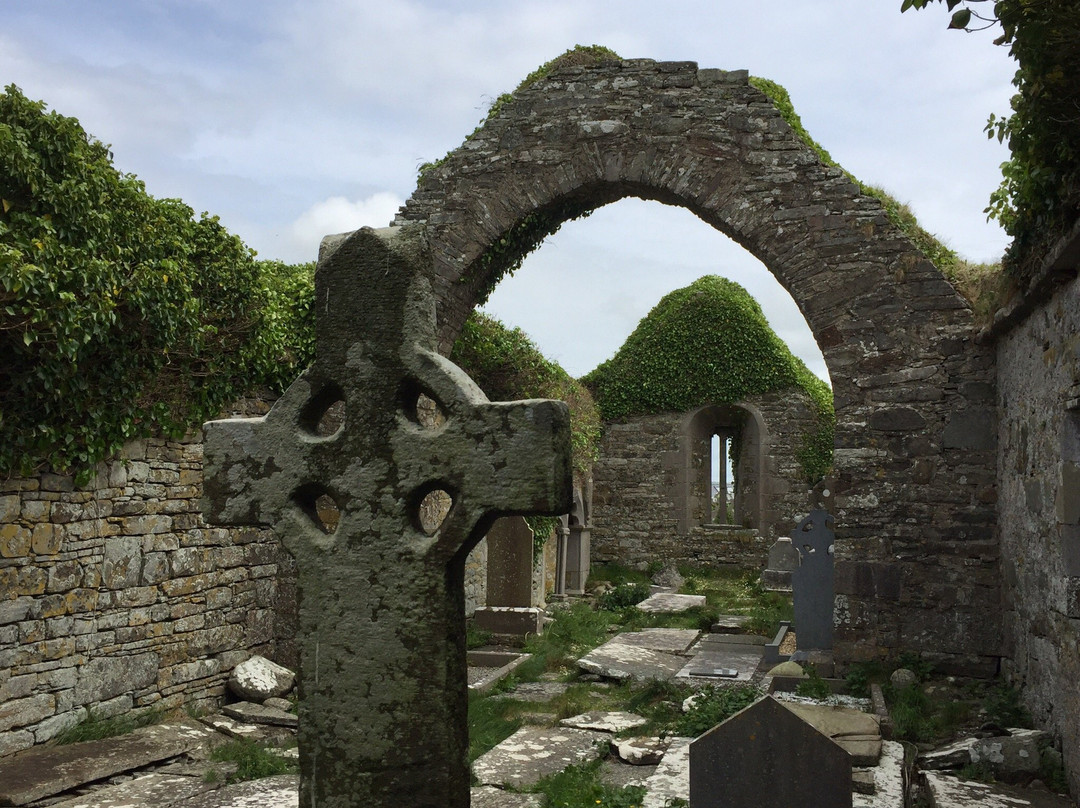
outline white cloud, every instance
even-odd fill
[[[283,256],[283,260],[307,261],[315,259],[321,239],[327,235],[352,231],[365,226],[380,228],[387,227],[404,201],[391,192],[377,192],[365,198],[352,201],[343,196],[332,196],[310,207],[288,225],[284,241],[275,252]]]

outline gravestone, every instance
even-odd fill
[[[495,634],[521,636],[540,633],[542,626],[540,603],[535,602],[533,582],[535,566],[533,532],[522,516],[499,518],[486,535],[487,551],[486,605],[475,610],[473,617],[475,627]]]
[[[694,808],[787,808],[804,805],[816,808],[852,808],[852,769],[848,754],[834,742],[770,696],[766,696],[691,742],[689,755],[690,803]]]
[[[791,592],[792,588],[792,573],[799,567],[801,557],[799,552],[794,546],[790,537],[779,537],[769,549],[767,567],[762,573],[761,579],[764,587],[771,591]]]
[[[792,536],[792,543],[801,555],[800,564],[792,573],[793,605],[796,642],[798,650],[831,650],[833,642],[833,618],[835,591],[833,558],[835,535],[833,530],[834,519],[826,510],[817,508],[801,521]]]
[[[564,403],[549,401],[491,403],[463,372],[435,351],[435,303],[420,268],[431,263],[417,230],[364,228],[351,235],[324,240],[316,275],[316,360],[263,418],[211,422],[206,425],[204,509],[212,523],[271,525],[297,561],[299,600],[299,695],[300,805],[305,808],[394,807],[464,808],[469,800],[464,599],[464,563],[468,552],[499,515],[566,512],[571,503],[568,411]],[[445,418],[437,425],[420,415],[429,399]],[[449,510],[425,506],[436,496],[448,499]]]

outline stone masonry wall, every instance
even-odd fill
[[[763,568],[767,560],[768,548],[777,537],[789,534],[807,510],[808,486],[794,454],[809,413],[804,395],[798,391],[760,396],[749,403],[765,423],[763,474],[756,484],[765,488],[762,521],[757,530],[705,527],[697,523],[681,527],[675,498],[686,495],[677,484],[675,467],[687,450],[686,424],[689,414],[670,412],[606,423],[594,475],[592,548],[594,560],[633,564],[657,559]]]
[[[841,663],[913,651],[956,671],[993,673],[1002,652],[1000,567],[996,515],[997,419],[993,346],[977,343],[971,311],[942,275],[888,219],[879,201],[861,193],[840,168],[823,164],[742,71],[700,69],[696,63],[635,59],[607,64],[560,68],[520,90],[456,150],[424,173],[394,223],[420,230],[430,251],[414,270],[436,294],[439,347],[448,351],[467,317],[506,269],[547,233],[569,218],[630,196],[684,207],[756,255],[796,300],[822,351],[832,378],[838,429],[835,474],[837,608],[834,652]]]
[[[202,456],[201,434],[180,441],[154,439],[130,442],[117,460],[99,465],[96,477],[86,488],[76,488],[72,476],[49,474],[0,482],[0,756],[47,741],[92,713],[101,718],[150,707],[164,711],[220,701],[230,668],[257,652],[295,666],[291,646],[291,559],[268,530],[207,528],[201,516]]]
[[[998,398],[1001,415],[1000,431],[999,502],[1004,580],[1006,647],[1005,673],[1019,686],[1037,724],[1053,730],[1060,738],[1073,794],[1080,794],[1080,278],[1075,277],[1017,327],[998,339]]]

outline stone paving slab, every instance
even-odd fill
[[[689,802],[689,757],[691,738],[676,737],[671,739],[671,744],[654,773],[646,781],[646,793],[641,808],[665,808],[670,800],[679,799]]]
[[[578,667],[588,672],[619,680],[631,679],[638,681],[646,681],[651,679],[666,680],[671,678],[682,669],[686,662],[686,658],[675,654],[629,645],[618,637],[591,651],[577,661]]]
[[[183,808],[299,808],[298,789],[298,777],[294,775],[279,775],[271,777],[225,786],[194,798],[183,803]]]
[[[706,597],[702,595],[688,595],[660,592],[652,595],[636,605],[639,610],[650,613],[677,613],[689,610],[689,609],[706,605]]]
[[[499,694],[494,698],[509,699],[533,703],[545,703],[566,692],[570,684],[566,682],[528,682],[517,685],[514,690],[504,694]]]
[[[990,784],[963,780],[940,772],[922,771],[921,775],[928,791],[932,808],[1027,808],[1073,808],[1072,800],[1042,789],[1011,787],[996,783]]]
[[[492,786],[483,786],[470,789],[470,808],[542,808],[543,799],[541,795],[508,792]]]
[[[735,615],[719,615],[711,628],[712,633],[738,634],[744,631],[751,618],[749,616]]]
[[[677,654],[685,654],[697,639],[701,632],[694,629],[651,628],[633,632],[627,632],[617,635],[614,639],[624,644],[646,649]]]
[[[689,663],[684,664],[677,674],[677,678],[706,679],[723,681],[748,682],[756,672],[763,656],[763,647],[755,645],[716,643],[698,644],[697,652]],[[736,672],[734,676],[725,676],[718,678],[714,672],[731,670]]]
[[[559,772],[570,766],[600,757],[609,749],[609,736],[603,733],[569,728],[522,727],[511,736],[477,759],[473,765],[473,772],[480,785],[501,785],[523,788],[532,785],[545,776]]]
[[[144,727],[122,736],[56,747],[37,747],[0,761],[0,805],[19,806],[73,789],[81,785],[177,756],[205,744],[216,735],[215,731],[193,720]]]
[[[154,806],[163,807],[184,805],[186,800],[213,789],[215,786],[204,783],[201,778],[154,772],[122,783],[98,789],[89,794],[52,804],[48,808],[138,808]]]

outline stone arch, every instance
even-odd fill
[[[460,147],[427,172],[393,224],[422,227],[430,253],[420,271],[436,293],[439,345],[446,352],[469,313],[513,263],[565,220],[628,195],[683,206],[759,258],[796,301],[823,352],[833,383],[837,416],[834,492],[838,540],[836,652],[840,658],[866,658],[905,649],[928,650],[960,665],[993,664],[1000,651],[997,539],[994,528],[996,410],[980,392],[994,383],[992,353],[974,340],[971,313],[944,277],[889,221],[877,200],[863,194],[841,169],[823,165],[815,152],[798,138],[768,98],[749,84],[746,71],[701,70],[693,62],[624,61],[589,67],[564,67],[520,90]]]

